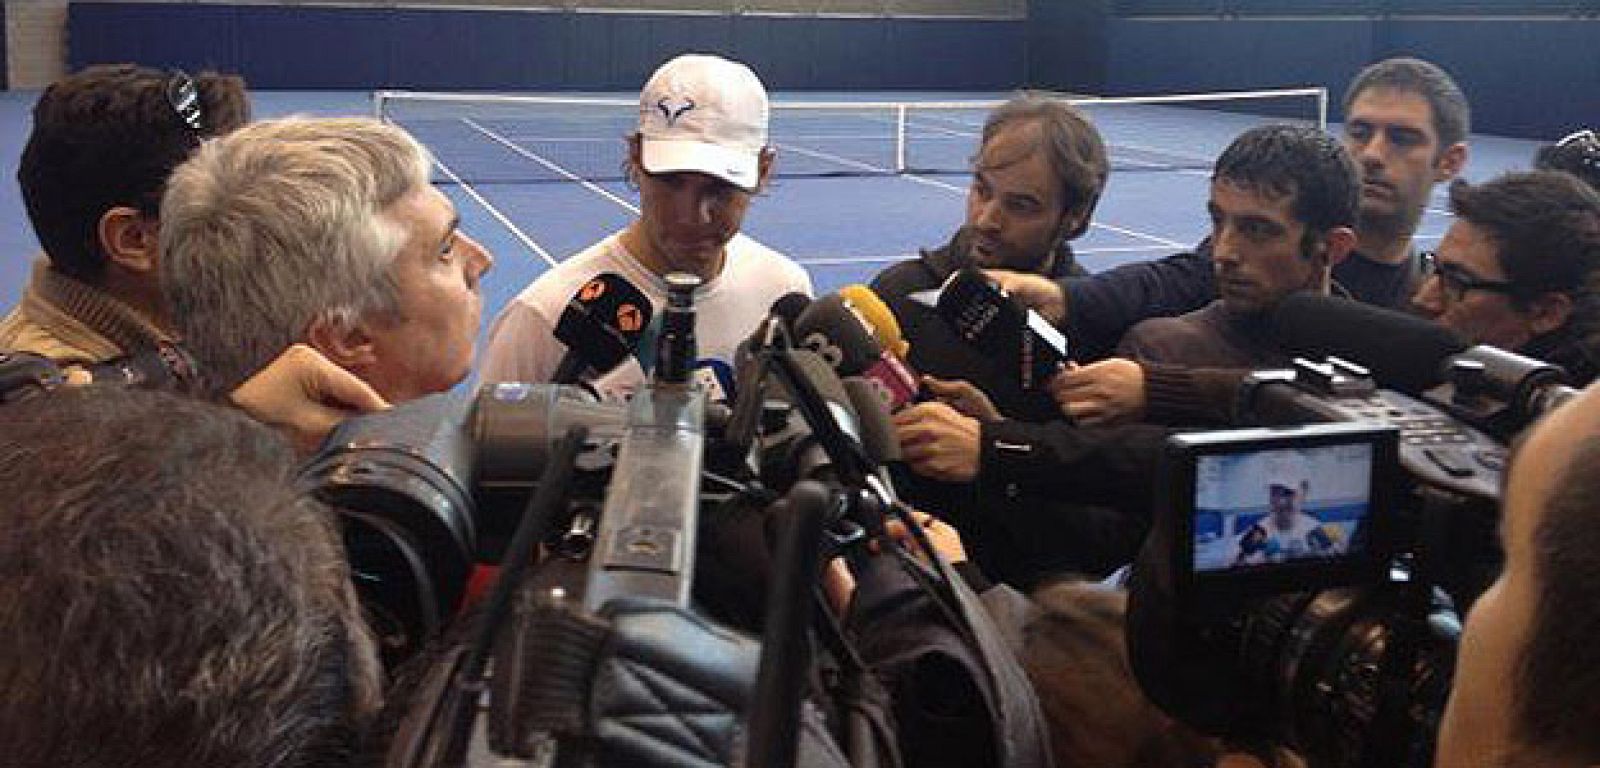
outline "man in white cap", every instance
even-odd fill
[[[676,271],[694,274],[704,282],[697,292],[699,365],[727,376],[737,343],[751,332],[776,299],[790,292],[812,293],[811,279],[798,264],[738,232],[752,197],[763,188],[771,170],[775,150],[767,144],[768,102],[763,84],[747,66],[714,55],[690,54],[674,58],[653,73],[640,95],[638,131],[627,138],[627,171],[640,194],[640,218],[542,275],[512,301],[495,321],[481,373],[482,381],[549,381],[568,349],[553,333],[567,301],[596,275],[609,272],[624,278],[645,293],[660,316],[666,301],[665,275]]]
[[[1238,537],[1235,565],[1247,565],[1282,562],[1312,556],[1337,554],[1340,550],[1340,537],[1336,528],[1324,525],[1315,517],[1303,511],[1310,488],[1308,468],[1304,457],[1296,451],[1287,451],[1265,457],[1269,498],[1269,513],[1250,526]]]

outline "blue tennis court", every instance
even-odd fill
[[[939,246],[963,220],[967,178],[965,162],[978,142],[983,110],[965,109],[910,117],[907,164],[917,169],[895,173],[891,113],[808,115],[791,132],[775,112],[778,177],[751,207],[744,232],[805,264],[820,293],[867,279],[892,262],[912,257],[918,248]],[[586,116],[482,114],[483,106],[450,105],[408,126],[437,154],[443,168],[436,178],[460,210],[465,228],[494,252],[498,261],[485,283],[485,326],[511,297],[553,264],[627,224],[636,214],[637,194],[621,177],[624,135],[631,130],[631,110]],[[1160,256],[1191,246],[1205,234],[1209,162],[1236,134],[1266,118],[1217,109],[1144,107],[1138,110],[1090,110],[1111,151],[1114,169],[1091,230],[1075,244],[1082,263],[1092,271]],[[21,292],[31,254],[38,251],[13,182],[0,193],[0,234],[11,257],[0,262],[0,301],[9,306]],[[254,95],[257,118],[291,114],[372,114],[371,93],[262,91]],[[1537,142],[1475,135],[1465,177],[1475,181],[1530,164]],[[774,102],[950,102],[1004,98],[997,93],[809,93],[775,95]],[[27,132],[27,112],[37,94],[17,91],[0,98],[0,146],[11,178]],[[1418,231],[1421,244],[1436,242],[1447,225],[1442,186]],[[585,98],[631,99],[630,94],[581,94]],[[1315,115],[1311,108],[1300,104],[1297,117]]]

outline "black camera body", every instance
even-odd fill
[[[1316,766],[1427,766],[1452,672],[1460,616],[1493,580],[1502,560],[1496,533],[1506,437],[1571,395],[1544,364],[1481,346],[1453,358],[1441,385],[1416,397],[1379,389],[1363,367],[1336,358],[1320,363],[1297,359],[1293,371],[1257,372],[1241,387],[1237,414],[1260,428],[1173,435],[1159,472],[1155,525],[1132,571],[1128,631],[1133,668],[1146,691],[1164,710],[1200,729],[1248,743],[1287,744]]]

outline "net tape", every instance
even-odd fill
[[[374,92],[374,109],[379,118],[404,127],[431,149],[439,163],[435,181],[480,184],[555,181],[614,181],[624,179],[625,138],[635,130],[638,106],[636,100],[399,91]],[[967,174],[986,117],[1002,100],[902,102],[842,101],[773,102],[770,112],[770,144],[777,150],[777,177]],[[1088,115],[1105,139],[1114,171],[1207,171],[1217,154],[1240,132],[1267,121],[1302,121],[1326,128],[1327,94],[1324,88],[1296,89],[1132,97],[1062,97]]]

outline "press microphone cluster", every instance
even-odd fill
[[[651,303],[641,290],[621,275],[607,271],[596,276],[581,286],[568,302],[558,321],[554,334],[567,348],[552,378],[553,383],[569,385],[582,383],[616,370],[634,356],[650,325],[653,312]]]
[[[986,353],[1003,370],[1013,370],[1023,390],[1042,389],[1065,365],[1070,358],[1066,337],[1036,312],[1013,298],[975,267],[966,267],[951,274],[939,289],[911,294],[911,299],[934,309],[960,338]]]
[[[894,411],[920,398],[920,385],[917,377],[902,360],[909,347],[904,340],[897,322],[888,308],[870,289],[856,284],[814,301],[794,322],[795,344],[815,351],[831,364],[841,378],[859,377],[871,385],[889,411]]]

